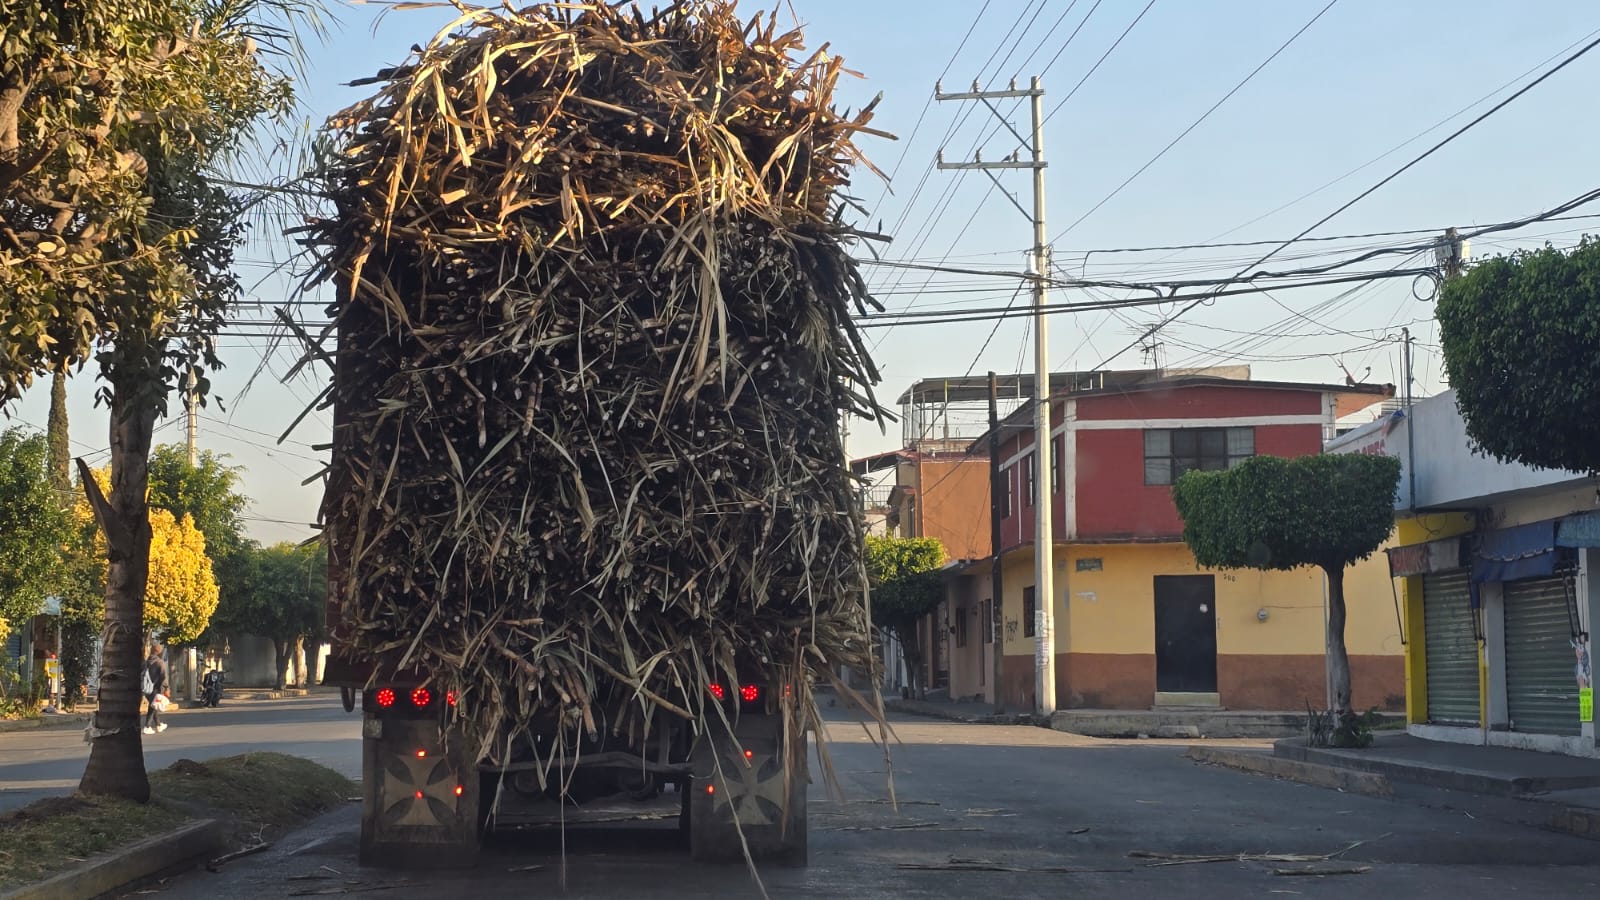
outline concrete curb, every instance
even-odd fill
[[[90,720],[90,714],[70,713],[69,714],[47,715],[31,719],[7,720],[0,721],[0,734],[43,729],[48,730],[73,727],[82,727]]]
[[[62,898],[95,898],[121,891],[137,883],[163,873],[175,872],[217,855],[226,842],[220,821],[208,819],[190,823],[172,832],[142,841],[96,857],[77,867],[37,883],[21,887],[0,895],[0,900],[58,900]]]
[[[1031,725],[1038,724],[1032,714],[976,715],[968,714],[945,708],[940,704],[913,700],[884,698],[884,708],[888,711],[971,724]]]
[[[1394,789],[1388,779],[1382,775],[1273,756],[1265,753],[1233,749],[1191,746],[1185,755],[1196,761],[1287,779],[1320,787],[1338,789],[1346,792],[1379,797],[1391,797]]]
[[[1360,752],[1308,747],[1300,739],[1286,739],[1274,743],[1274,754],[1281,758],[1377,774],[1393,779],[1446,789],[1501,796],[1516,797],[1573,787],[1589,787],[1590,781],[1535,776],[1513,777],[1469,769],[1411,762],[1399,762]]]

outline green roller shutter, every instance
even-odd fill
[[[1575,662],[1568,607],[1566,578],[1560,576],[1505,583],[1504,590],[1505,658],[1508,714],[1513,731],[1565,735],[1580,735],[1578,690],[1575,678]]]
[[[1480,721],[1479,643],[1474,631],[1467,569],[1423,575],[1427,714],[1429,723],[1478,726]]]

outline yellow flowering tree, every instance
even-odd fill
[[[208,625],[218,605],[219,591],[203,534],[188,513],[179,518],[164,509],[151,507],[148,514],[151,530],[150,569],[145,593],[143,622],[146,632],[159,632],[168,643],[182,644],[195,641]],[[95,538],[101,578],[106,574],[105,535],[97,531]],[[79,522],[92,524],[94,519],[86,501],[79,500]],[[92,473],[104,491],[109,489],[110,469],[99,469]]]

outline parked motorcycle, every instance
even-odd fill
[[[202,680],[202,698],[204,706],[215,708],[220,704],[225,676],[221,670],[213,670],[206,673]]]

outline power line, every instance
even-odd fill
[[[1265,262],[1280,251],[1334,218],[1434,154],[1463,134],[1589,52],[1600,43],[1600,38],[1593,40],[1536,79],[1470,121],[1395,171],[1303,230],[1296,237],[1284,242],[1239,272],[1239,277]],[[1148,331],[1140,340],[1155,333],[1168,324],[1205,302],[1207,298],[1202,297],[1193,301]],[[1133,345],[1124,348],[1101,362],[1097,369],[1140,342],[1136,340]]]
[[[1048,122],[1078,91],[1116,49],[1133,29],[1145,16],[1154,5],[1157,0],[1150,0],[1147,4],[1115,41],[1062,100],[1045,116],[1043,121]]]
[[[1327,4],[1265,59],[1199,117],[1175,137],[1170,142],[1108,194],[1056,236],[1051,243],[1066,235],[1112,199],[1165,155],[1248,83],[1332,8],[1339,0],[1330,0]]]
[[[1339,176],[1273,209],[1239,225],[1220,233],[1209,240],[1214,240],[1234,233],[1272,216],[1309,198],[1344,180],[1406,147],[1494,96],[1580,44],[1600,34],[1600,30],[1596,30],[1583,37],[1525,71],[1402,142]]]

